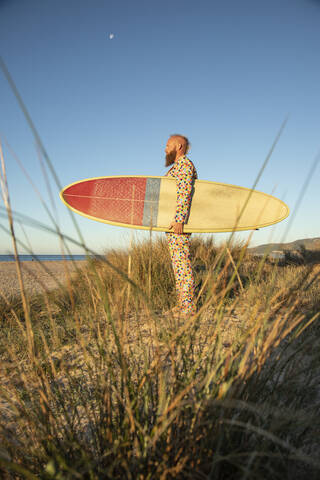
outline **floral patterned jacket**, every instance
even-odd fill
[[[178,223],[184,223],[188,217],[190,206],[192,191],[193,184],[195,179],[197,179],[197,173],[192,161],[185,156],[182,156],[176,161],[166,175],[172,177],[176,178],[177,192],[177,197],[176,212],[174,220]]]

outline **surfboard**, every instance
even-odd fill
[[[145,230],[168,231],[169,225],[174,218],[176,206],[176,183],[175,178],[155,176],[111,176],[85,179],[72,183],[61,190],[60,197],[64,204],[76,213],[93,220],[119,226]],[[188,218],[184,226],[184,232],[188,233],[221,232],[252,230],[272,225],[285,219],[289,214],[289,208],[283,201],[271,195],[244,187],[202,180],[195,180],[193,188],[191,206]]]

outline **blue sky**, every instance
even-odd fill
[[[171,132],[188,135],[192,145],[190,156],[197,168],[198,178],[251,187],[284,119],[289,115],[288,124],[256,188],[284,199],[293,210],[312,164],[320,149],[320,1],[316,0],[196,0],[0,0],[0,52],[21,94],[63,186],[80,179],[108,175],[164,175],[164,147]],[[0,71],[0,128],[13,209],[50,225],[48,217],[5,142],[10,145],[46,200],[50,201],[33,137],[4,76]],[[268,227],[254,234],[252,244],[319,236],[318,189],[320,170],[316,168],[288,233],[289,219],[275,227]],[[99,252],[114,247],[126,245],[131,236],[131,230],[99,223],[77,216],[78,224],[89,246]],[[59,253],[59,242],[55,236],[17,224],[16,232],[23,241],[28,240],[36,253]],[[62,230],[69,235],[76,236],[68,211],[58,198],[58,188],[51,181],[56,211]],[[11,248],[10,238],[0,231],[0,253],[7,253]],[[216,237],[218,242],[227,237],[219,233]],[[135,236],[144,238],[144,232],[136,231]],[[248,232],[238,236],[247,239]]]

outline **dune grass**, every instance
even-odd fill
[[[251,479],[315,479],[319,477],[319,379],[320,373],[318,316],[320,296],[318,269],[307,265],[282,267],[248,257],[245,245],[229,244],[217,247],[212,240],[193,237],[192,252],[197,288],[198,314],[189,321],[181,321],[164,314],[175,302],[174,285],[167,248],[163,241],[132,244],[131,250],[108,252],[104,258],[88,261],[88,266],[64,286],[29,298],[20,279],[22,298],[0,298],[1,327],[0,332],[0,477],[6,479],[139,479]],[[34,124],[1,57],[0,66],[7,79],[33,134],[39,153],[59,190],[60,183]],[[14,249],[19,243],[14,231],[13,218],[49,231],[36,220],[12,213],[4,175],[1,179]],[[53,226],[51,231],[67,241],[50,210],[40,198]],[[253,188],[257,183],[283,130],[283,124],[259,172]],[[70,211],[82,247],[88,252],[76,223]],[[20,266],[17,258],[17,271],[19,276]]]
[[[32,331],[32,346],[21,300],[1,301],[2,327],[0,335],[1,367],[1,440],[0,461],[2,478],[85,479],[164,479],[317,478],[319,470],[317,433],[319,429],[319,330],[314,320],[319,310],[320,294],[317,267],[260,264],[246,253],[244,245],[216,246],[211,238],[196,237],[191,241],[198,298],[198,315],[187,322],[163,314],[175,304],[174,282],[165,240],[137,242],[127,251],[108,251],[105,256],[89,262],[67,286],[27,299]],[[109,265],[127,274],[129,264],[131,285]]]

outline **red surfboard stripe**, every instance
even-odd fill
[[[71,186],[65,190],[63,195],[68,204],[73,208],[88,215],[111,221],[138,225],[142,225],[147,178],[114,177],[116,178],[92,179]]]

